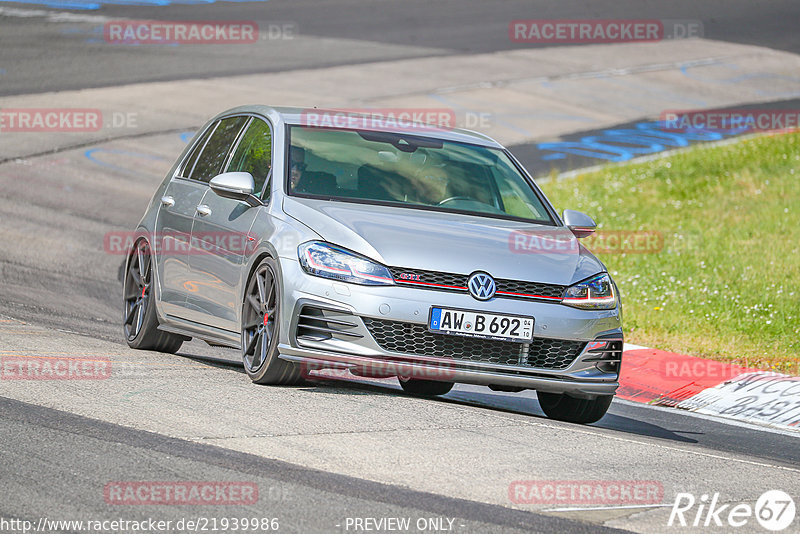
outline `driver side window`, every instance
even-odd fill
[[[254,118],[242,137],[230,161],[227,172],[247,172],[252,175],[255,183],[254,191],[256,195],[260,194],[270,174],[271,166],[272,135],[269,125],[263,120]],[[267,189],[263,196],[264,201],[270,195]]]

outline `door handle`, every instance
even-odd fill
[[[162,196],[161,199],[161,204],[165,207],[173,207],[175,204],[174,198],[171,196]]]
[[[196,210],[199,215],[203,216],[207,216],[211,214],[212,210],[206,205],[201,204],[196,207]]]

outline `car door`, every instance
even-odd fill
[[[227,289],[231,274],[220,268],[215,256],[236,252],[236,248],[243,248],[239,243],[249,230],[249,225],[241,231],[242,223],[233,207],[220,203],[221,198],[210,190],[208,183],[213,177],[223,172],[241,134],[250,120],[250,116],[233,116],[222,120],[199,156],[191,178],[202,184],[205,193],[194,206],[194,217],[188,254],[189,278],[186,287],[187,296],[185,318],[193,322],[230,330],[230,310],[231,304]],[[235,205],[241,204],[240,211],[247,211],[248,204],[228,200]],[[233,216],[231,222],[226,219]]]
[[[182,316],[185,309],[187,297],[186,285],[189,280],[188,254],[192,225],[196,209],[208,187],[198,181],[190,178],[197,159],[209,138],[219,124],[218,122],[209,126],[198,139],[181,164],[162,195],[152,244],[156,250],[156,266],[161,293],[161,303],[164,313],[168,315]]]
[[[205,288],[195,295],[194,303],[202,317],[198,321],[211,326],[235,332],[240,328],[238,319],[241,305],[239,287],[248,247],[255,245],[255,240],[248,235],[258,211],[245,202],[221,197],[209,189],[203,199],[203,212],[196,215],[192,231],[192,252],[189,260],[193,277],[206,282]],[[272,132],[268,121],[252,116],[225,167],[224,172],[245,171],[253,176],[255,185],[254,194],[264,201],[268,200],[272,161]]]

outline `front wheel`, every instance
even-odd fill
[[[292,385],[302,381],[302,375],[299,366],[279,358],[278,345],[281,311],[281,288],[277,265],[273,259],[265,258],[258,266],[248,282],[244,296],[242,314],[242,351],[244,367],[248,375],[255,384]]]
[[[398,378],[401,386],[405,392],[415,395],[432,396],[444,395],[451,391],[454,385],[454,382],[446,382],[418,379],[400,376]]]
[[[545,414],[550,418],[562,421],[583,424],[593,423],[601,419],[607,412],[613,399],[613,395],[598,396],[594,399],[580,399],[563,394],[558,394],[543,392],[536,392],[540,405]]]

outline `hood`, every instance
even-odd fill
[[[562,285],[568,285],[604,270],[603,265],[583,247],[567,228],[433,211],[356,203],[284,197],[284,212],[305,224],[329,242],[352,250],[389,266],[463,274],[484,271],[496,278],[523,280]]]

